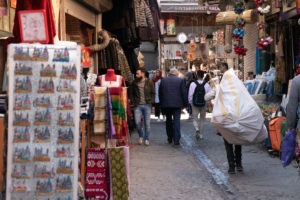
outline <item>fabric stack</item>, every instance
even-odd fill
[[[106,88],[100,87],[96,87],[94,88],[95,92],[95,96],[94,115],[94,134],[98,135],[102,135],[106,134],[106,97]]]

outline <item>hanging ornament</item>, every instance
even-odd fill
[[[244,27],[246,23],[244,19],[239,17],[236,18],[234,23],[235,27],[240,28]]]
[[[267,24],[263,22],[259,22],[258,24],[257,22],[257,29],[259,30],[266,29],[267,28]]]
[[[202,34],[200,39],[201,43],[201,44],[205,44],[206,42],[206,35],[204,34]]]
[[[259,39],[257,43],[258,47],[259,50],[263,50],[267,48],[273,41],[274,40],[270,37],[265,37],[267,38],[263,38]]]
[[[242,40],[244,36],[246,33],[247,32],[243,29],[241,29],[235,28],[233,32],[233,38],[237,41],[238,41]]]
[[[196,44],[194,39],[193,38],[188,46],[190,52],[195,52],[197,48],[197,44]]]
[[[247,50],[248,49],[244,48],[245,47],[241,45],[241,46],[236,45],[234,48],[235,54],[241,56],[246,56]]]
[[[236,14],[240,14],[244,12],[245,11],[245,7],[243,2],[242,1],[238,1],[238,3],[237,1],[233,9],[233,10]]]
[[[268,14],[271,10],[271,6],[269,5],[265,5],[267,6],[258,7],[256,11],[257,12],[261,15],[263,15]]]

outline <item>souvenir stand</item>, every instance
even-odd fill
[[[94,110],[93,126],[88,135],[88,148],[86,158],[86,167],[85,196],[89,199],[123,199],[125,200],[129,198],[129,147],[127,147],[128,136],[127,117],[129,106],[128,108],[127,88],[125,87],[125,80],[121,75],[116,75],[114,69],[108,69],[106,74],[98,76],[98,82],[99,86],[95,86],[90,93]]]
[[[74,44],[64,45],[54,45],[24,44],[9,44],[8,53],[9,81],[8,142],[7,184],[6,200],[14,199],[13,200],[51,199],[56,200],[63,199],[74,200],[78,199],[77,194],[77,190],[79,147],[79,116],[80,60],[81,54],[80,47]]]

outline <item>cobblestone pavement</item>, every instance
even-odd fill
[[[190,200],[212,200],[225,199],[248,200],[293,200],[300,199],[300,177],[296,169],[292,164],[284,169],[278,157],[271,157],[261,145],[243,146],[243,157],[244,173],[228,176],[227,171],[227,163],[225,150],[222,137],[216,135],[214,126],[207,121],[204,132],[204,140],[197,141],[194,136],[194,131],[191,120],[188,120],[183,117],[181,124],[182,136],[180,148],[176,148],[166,142],[165,124],[162,122],[158,123],[153,120],[151,126],[150,147],[136,145],[138,140],[137,132],[133,134],[131,139],[133,144],[131,150],[131,200],[171,200],[175,199]]]
[[[219,200],[224,199],[221,190],[216,185],[211,177],[203,166],[200,166],[193,156],[185,151],[182,147],[174,147],[166,142],[167,140],[164,123],[159,123],[153,122],[151,129],[150,145],[149,147],[137,145],[138,139],[137,133],[132,135],[132,143],[135,145],[130,149],[131,161],[131,200],[173,200],[177,199],[184,200],[213,200]]]

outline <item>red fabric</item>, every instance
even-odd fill
[[[8,38],[7,40],[7,44],[12,43],[20,43],[21,41],[20,30],[18,14],[18,11],[25,10],[38,10],[43,9],[47,12],[46,13],[48,28],[49,40],[49,44],[54,44],[54,38],[56,34],[55,23],[53,13],[51,0],[18,0],[17,5],[16,13],[15,15],[13,31],[14,38]]]
[[[88,149],[87,160],[86,178],[86,182],[85,193],[87,197],[97,197],[97,199],[102,200],[107,200],[108,196],[108,188],[106,180],[107,176],[106,171],[105,151],[102,149]]]
[[[161,79],[162,79],[162,70],[158,69],[158,70],[155,71],[158,72],[159,72],[159,76],[155,76],[152,80],[154,83]]]

